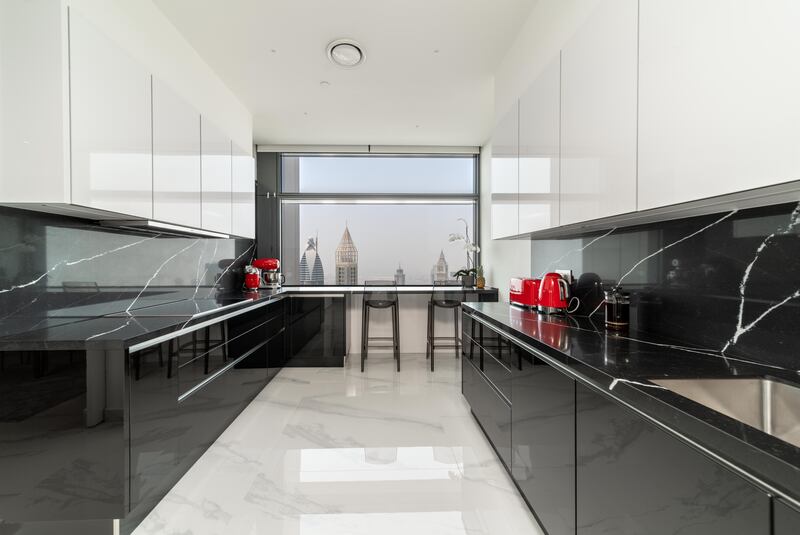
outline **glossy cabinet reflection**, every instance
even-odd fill
[[[561,60],[561,198],[560,224],[565,225],[628,212],[636,211],[637,45],[637,0],[616,0],[612,2],[598,2],[584,23],[563,47]]]
[[[232,191],[232,147],[230,139],[212,123],[206,119],[201,118],[201,129],[202,223],[203,229],[224,233],[231,233],[232,215],[231,205]]]
[[[698,451],[674,438],[629,410],[582,385],[577,385],[576,435],[577,533],[583,535],[611,533],[637,535],[642,534],[663,535],[679,533],[701,535],[768,535],[770,531],[770,501],[768,496]]]
[[[511,474],[527,501],[535,510],[548,535],[575,535],[575,380],[562,373],[538,357],[516,347],[514,351],[519,355],[519,366],[515,371],[512,386],[512,455]]]
[[[287,326],[289,342],[289,359],[285,365],[290,367],[303,366],[343,367],[346,350],[346,327],[345,322],[347,307],[347,299],[346,295],[324,296],[305,295],[307,296],[291,296],[288,300],[288,315]]]
[[[71,149],[71,183],[72,203],[126,215],[152,218],[152,168],[151,77],[148,71],[91,24],[73,8],[69,10],[69,82]]]
[[[519,227],[518,232],[523,233],[546,229],[559,225],[559,140],[560,58],[556,57],[540,74],[525,93],[520,97],[519,106]]]
[[[153,217],[158,220],[197,228],[201,227],[201,167],[200,144],[200,115],[197,110],[168,87],[164,82],[154,77],[153,82]]]
[[[491,161],[491,239],[513,236],[519,233],[519,197],[519,108],[517,102],[502,118],[496,127],[492,136]]]
[[[462,393],[469,403],[472,412],[495,449],[502,462],[508,467],[511,462],[511,407],[508,403],[491,385],[486,378],[474,365],[469,359],[462,359]]]
[[[800,510],[796,509],[779,499],[773,499],[773,516],[774,520],[773,531],[773,535],[794,535],[800,532]]]
[[[797,28],[800,17],[800,4],[793,0],[773,0],[766,4],[758,0],[745,0],[733,3],[724,0],[676,1],[642,0],[640,4],[639,209],[651,208],[784,182],[800,178],[800,154],[797,141],[800,137],[800,64],[797,60],[800,38]]]
[[[512,349],[507,340],[501,337],[494,331],[475,321],[471,315],[462,312],[462,348],[465,352],[462,361],[462,393],[467,400],[474,416],[487,436],[506,467],[511,467],[511,373]]]
[[[233,162],[232,183],[232,222],[231,231],[233,235],[249,238],[255,238],[255,161],[250,152],[234,144],[232,158]]]
[[[0,356],[0,517],[0,533],[50,533],[81,534],[110,533],[111,519],[124,517],[126,510],[127,435],[123,418],[123,407],[112,405],[105,395],[106,390],[118,391],[123,388],[122,377],[111,380],[105,373],[106,352],[62,351],[1,351]],[[124,359],[124,355],[108,352],[108,359]],[[43,531],[49,524],[53,531]]]
[[[285,362],[285,326],[284,301],[280,301],[212,325],[186,333],[155,346],[130,355],[130,514],[125,523],[134,526],[152,508],[277,373]]]

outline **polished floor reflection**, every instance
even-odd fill
[[[346,368],[285,368],[237,419],[135,531],[136,535],[164,534],[311,535],[407,534],[420,535],[538,534],[542,533],[472,417],[460,391],[460,363],[451,357],[438,359],[434,375],[427,370],[424,356],[403,356],[403,371],[394,371],[392,359],[377,355],[369,360],[366,373],[361,374],[354,358]]]

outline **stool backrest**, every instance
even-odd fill
[[[432,286],[431,295],[431,301],[442,302],[447,301],[458,302],[462,302],[466,300],[466,293],[464,290],[462,285],[457,281],[434,281]]]
[[[398,298],[397,286],[395,281],[391,279],[385,280],[365,280],[364,285],[364,300],[377,301],[388,303],[393,302],[397,302]]]

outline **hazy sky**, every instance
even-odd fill
[[[327,193],[454,193],[461,194],[473,192],[474,159],[470,157],[300,157],[299,168],[299,188],[300,192]]]
[[[406,272],[406,284],[430,282],[430,270],[438,259],[440,251],[444,251],[451,273],[465,266],[466,258],[462,243],[449,243],[448,239],[449,233],[463,233],[464,227],[458,218],[465,218],[469,223],[472,235],[472,205],[355,205],[307,204],[300,207],[300,225],[301,255],[308,237],[319,233],[319,251],[326,276],[326,283],[334,284],[335,250],[340,241],[347,221],[353,241],[359,252],[359,276],[360,280],[392,278],[399,263]]]
[[[299,208],[299,255],[304,251],[308,237],[319,235],[319,251],[328,284],[335,283],[335,252],[347,223],[353,240],[359,252],[359,279],[392,279],[399,264],[404,268],[407,284],[430,282],[430,272],[443,249],[451,273],[466,265],[466,254],[461,243],[449,243],[449,233],[464,233],[464,224],[457,219],[464,218],[469,222],[471,236],[474,241],[473,204],[458,204],[302,204]],[[291,184],[300,184],[293,190],[308,193],[433,193],[472,194],[474,185],[474,158],[467,157],[284,157],[285,187],[292,191]],[[284,227],[291,224],[290,218],[284,218]],[[297,175],[291,176],[291,170],[296,170]]]

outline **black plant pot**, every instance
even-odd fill
[[[471,288],[475,286],[475,276],[471,274],[469,275],[465,275],[461,277],[462,285],[462,287],[467,288]]]

